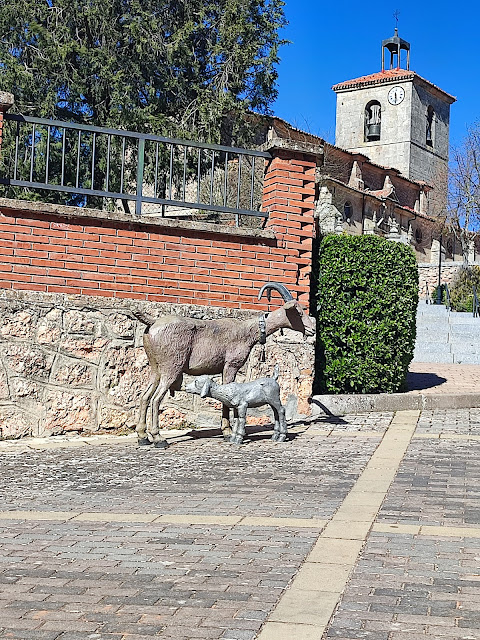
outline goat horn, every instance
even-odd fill
[[[258,296],[258,300],[260,300],[264,292],[267,291],[267,297],[270,302],[270,294],[271,290],[275,290],[281,295],[285,302],[289,301],[294,300],[293,296],[285,286],[279,283],[275,282],[268,282],[262,286],[259,292]]]

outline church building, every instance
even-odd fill
[[[433,187],[433,203],[429,211],[430,215],[443,215],[446,204],[448,166],[450,106],[456,99],[410,69],[410,44],[398,36],[396,28],[394,36],[382,42],[382,70],[376,73],[336,84],[333,88],[337,95],[336,126],[336,145],[353,153],[363,153],[373,162],[386,167],[394,167],[411,180],[424,182]]]
[[[283,139],[317,154],[316,211],[318,233],[374,234],[412,246],[419,266],[421,292],[425,294],[427,283],[433,288],[438,280],[438,264],[442,264],[442,280],[451,282],[464,258],[453,233],[447,234],[444,224],[447,204],[450,106],[456,98],[410,69],[410,43],[400,38],[396,28],[394,35],[381,43],[381,71],[336,84],[333,88],[337,96],[335,146],[312,134],[298,130],[277,117],[272,119],[269,138]],[[472,244],[469,261],[474,262],[480,255],[480,247]]]

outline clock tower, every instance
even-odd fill
[[[434,187],[435,199],[434,214],[442,214],[446,201],[447,188],[450,105],[455,101],[454,97],[410,70],[410,44],[398,36],[396,28],[394,36],[382,42],[382,68],[379,72],[337,84],[333,88],[337,95],[336,145],[351,152],[364,154],[373,162],[383,166],[396,168],[404,175],[413,180],[426,182]]]

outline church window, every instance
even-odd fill
[[[351,220],[353,215],[353,208],[351,203],[347,201],[344,205],[344,218],[349,224]]]
[[[434,117],[435,113],[432,106],[428,106],[426,116],[426,145],[433,147],[433,137]]]
[[[423,238],[423,234],[421,229],[420,228],[416,228],[415,233],[415,240],[418,245],[421,245]]]
[[[381,104],[377,101],[371,101],[366,105],[365,112],[365,141],[375,141],[380,140],[381,128]]]

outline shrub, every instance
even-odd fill
[[[418,272],[414,253],[409,247],[371,235],[363,236],[325,236],[320,245],[317,280],[317,328],[316,392],[341,393],[363,393],[396,392],[404,388],[409,365],[412,359],[416,334],[416,311],[418,303]]]
[[[456,311],[464,311],[473,312],[473,286],[475,286],[477,291],[477,296],[480,296],[480,266],[473,266],[461,269],[450,288],[450,295],[452,308]]]
[[[446,288],[445,284],[441,284],[440,287],[441,293],[440,298],[441,304],[447,304]],[[433,304],[437,304],[438,298],[438,293],[439,287],[437,284],[433,290],[431,296],[431,301]]]

